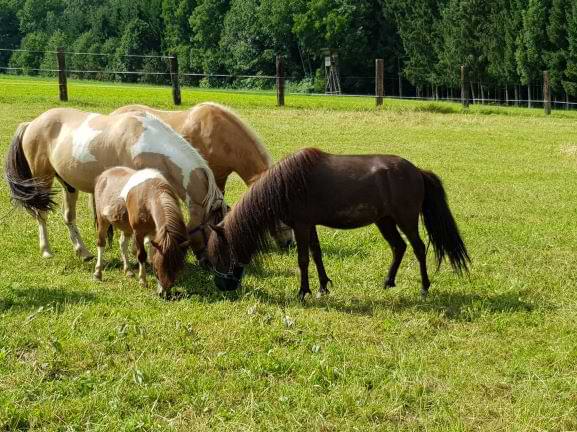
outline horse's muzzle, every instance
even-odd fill
[[[224,273],[219,272],[214,269],[214,281],[217,288],[221,291],[232,291],[237,290],[240,285],[242,278],[244,274],[244,266],[235,266],[232,272]]]

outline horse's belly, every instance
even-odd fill
[[[357,228],[369,225],[375,222],[383,217],[382,210],[370,204],[363,203],[346,207],[332,212],[329,212],[321,218],[318,224],[339,229],[350,229]]]
[[[94,163],[82,163],[67,161],[65,162],[52,162],[53,165],[58,176],[69,185],[82,192],[93,193],[95,185],[96,179],[104,170],[104,168]]]

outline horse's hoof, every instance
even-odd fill
[[[139,285],[144,288],[147,288],[148,286],[146,281],[142,279],[139,280]]]
[[[89,255],[83,256],[82,257],[83,261],[85,262],[89,262],[93,260],[95,258],[94,255],[90,254]]]
[[[316,295],[316,298],[319,299],[330,294],[330,291],[327,289],[322,290],[322,289],[318,291]]]
[[[304,303],[305,299],[307,294],[311,294],[313,293],[309,290],[300,290],[298,294],[298,297],[300,301]]]
[[[48,251],[43,251],[42,254],[42,258],[49,259],[49,258],[53,258],[54,256],[52,252]]]
[[[93,276],[94,280],[101,282],[102,280],[102,274],[100,273],[94,273]]]
[[[132,271],[128,270],[127,271],[126,269],[125,274],[128,278],[133,278],[135,275]]]
[[[424,299],[426,299],[428,295],[428,290],[422,289],[421,288],[420,294],[421,292],[421,297]]]
[[[386,282],[385,280],[384,288],[387,289],[396,287],[396,285],[394,281],[387,280]]]

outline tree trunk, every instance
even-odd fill
[[[474,87],[472,81],[470,84],[471,90],[471,94],[473,102],[474,104],[476,100],[476,95]]]
[[[528,103],[528,108],[532,108],[532,101],[531,90],[531,86],[530,81],[527,85]]]
[[[516,85],[514,87],[514,94],[515,100],[514,105],[518,107],[519,105],[519,87],[520,86]]]
[[[506,99],[505,103],[508,107],[509,103],[509,95],[508,86],[506,86],[505,89],[505,99]]]

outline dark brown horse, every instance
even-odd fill
[[[386,287],[394,287],[396,274],[406,249],[406,245],[398,230],[402,231],[409,241],[419,262],[422,281],[421,294],[426,295],[430,285],[426,264],[426,248],[419,236],[418,223],[421,214],[435,252],[438,266],[446,256],[457,273],[467,270],[469,257],[447,203],[445,192],[440,179],[431,172],[420,169],[401,157],[387,155],[343,156],[328,154],[316,149],[304,149],[278,163],[259,179],[218,226],[214,226],[208,242],[208,255],[215,272],[215,282],[218,288],[226,290],[236,289],[240,283],[244,268],[263,245],[268,231],[275,232],[280,220],[295,230],[301,279],[299,297],[302,301],[310,291],[308,277],[309,249],[316,265],[320,282],[320,294],[328,294],[327,285],[330,281],[325,271],[316,226],[321,225],[339,229],[359,228],[374,223],[392,248],[393,260],[384,283]]]

